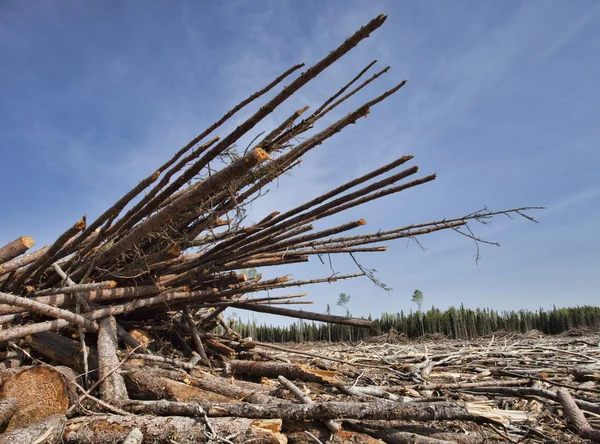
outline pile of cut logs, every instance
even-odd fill
[[[277,347],[240,337],[222,317],[226,307],[368,328],[370,321],[283,308],[305,294],[270,296],[272,290],[364,276],[381,285],[371,271],[356,261],[355,254],[386,251],[380,243],[450,229],[480,243],[467,224],[472,221],[486,222],[495,215],[517,215],[532,219],[520,208],[497,212],[485,210],[463,216],[357,235],[345,233],[366,223],[361,219],[317,231],[312,223],[365,203],[434,181],[435,175],[415,178],[418,166],[404,166],[414,158],[407,155],[284,212],[274,211],[255,223],[246,223],[246,206],[263,195],[268,186],[301,162],[302,156],[362,117],[405,85],[405,80],[324,128],[314,131],[321,119],[389,70],[389,66],[360,82],[376,61],[371,63],[306,117],[307,106],[293,113],[269,133],[259,135],[245,151],[235,148],[242,137],[249,135],[259,122],[383,24],[387,16],[380,14],[312,67],[304,70],[224,138],[212,134],[238,112],[278,86],[305,65],[296,65],[234,107],[89,224],[84,216],[49,245],[28,254],[35,241],[24,236],[0,248],[0,342],[3,351],[0,365],[2,442],[196,442],[287,442],[281,426],[305,428],[303,439],[318,443],[314,423],[321,421],[334,439],[366,439],[365,431],[350,432],[340,419],[421,421],[437,419],[475,420],[484,417],[456,401],[437,400],[414,404],[393,396],[381,401],[348,385],[342,378],[355,376],[350,370],[329,369],[325,363],[297,364],[284,357],[273,358],[261,349]],[[350,255],[357,267],[358,273],[295,281],[288,275],[270,279],[243,270],[307,262],[311,256],[327,256],[333,254]],[[360,402],[314,402],[293,380],[319,385],[344,396],[358,396]],[[326,362],[340,362],[356,370],[361,365],[333,357]],[[388,442],[404,442],[397,436]]]

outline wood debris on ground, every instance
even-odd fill
[[[262,343],[238,335],[222,316],[227,307],[370,329],[368,320],[290,309],[305,293],[284,294],[287,288],[362,277],[384,286],[357,258],[359,254],[386,251],[380,243],[447,230],[457,231],[478,244],[483,241],[468,226],[473,221],[486,223],[496,215],[519,215],[531,220],[523,208],[494,212],[485,210],[462,216],[351,235],[345,233],[367,224],[363,218],[332,226],[318,226],[328,218],[377,199],[401,193],[435,180],[435,174],[415,178],[418,166],[405,166],[414,156],[405,155],[292,209],[275,209],[257,222],[248,222],[246,206],[265,195],[269,185],[301,163],[303,156],[352,124],[356,124],[406,84],[405,80],[334,121],[322,117],[346,107],[350,98],[389,71],[389,66],[358,83],[375,62],[368,65],[311,113],[303,106],[266,134],[256,125],[383,24],[387,17],[380,14],[312,67],[294,66],[226,113],[93,221],[78,220],[51,244],[27,254],[35,240],[24,236],[0,248],[0,366],[2,442],[38,443],[191,442],[482,442],[527,439],[531,442],[597,440],[598,346],[580,341],[546,346],[502,338],[484,343],[389,345],[376,343],[309,350]],[[297,281],[287,274],[268,279],[243,270],[304,263],[314,256],[325,259],[334,254],[350,255],[357,271]],[[240,110],[269,93],[271,97],[223,138],[212,134]],[[274,89],[293,74],[297,77],[276,93]],[[236,145],[259,133],[245,150]]]

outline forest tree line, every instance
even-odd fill
[[[370,337],[388,333],[393,329],[397,334],[404,334],[410,338],[416,338],[425,334],[440,334],[452,339],[466,339],[484,336],[500,331],[524,333],[534,329],[550,335],[558,334],[577,328],[600,329],[600,307],[588,306],[532,311],[525,310],[513,311],[500,311],[488,309],[467,309],[462,304],[459,308],[451,307],[443,311],[434,307],[427,311],[384,313],[377,319],[371,319],[373,328],[369,329],[310,322],[300,320],[288,326],[257,325],[255,321],[250,319],[245,322],[237,314],[233,315],[233,329],[244,337],[251,337],[261,342],[350,341],[359,341]]]

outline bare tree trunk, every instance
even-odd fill
[[[237,444],[249,443],[264,444],[283,443],[283,436],[267,428],[260,427],[260,422],[251,419],[241,418],[218,418],[210,419],[208,424],[198,418],[176,417],[130,416],[93,416],[76,418],[69,421],[64,431],[63,438],[65,444],[113,444],[122,440],[133,430],[137,428],[144,431],[144,442],[168,442],[175,437],[178,444],[186,444],[218,442],[218,437],[223,438],[234,436],[229,440]]]
[[[65,415],[61,414],[56,414],[39,421],[31,424],[27,427],[13,430],[0,435],[0,444],[38,444],[42,443],[47,444],[56,444],[61,443],[64,428],[67,421]]]
[[[352,326],[366,328],[371,328],[372,324],[369,320],[363,319],[352,318],[305,311],[301,310],[296,310],[266,305],[235,303],[232,306],[246,310],[272,314],[303,319],[313,320],[321,322]]]
[[[99,321],[98,346],[99,378],[102,382],[100,388],[101,396],[103,400],[111,404],[119,404],[128,399],[128,395],[125,383],[123,378],[119,371],[114,371],[119,365],[119,359],[117,355],[118,346],[116,320],[111,316]]]
[[[7,398],[0,401],[0,427],[4,425],[12,416],[15,412],[17,408],[17,400],[14,398]]]
[[[151,414],[163,416],[198,416],[201,408],[210,417],[223,417],[227,416],[236,417],[272,419],[279,418],[286,420],[320,420],[341,418],[354,419],[394,419],[416,421],[458,420],[465,420],[470,421],[476,418],[470,414],[463,405],[453,402],[411,403],[380,402],[359,403],[329,402],[325,403],[303,404],[241,404],[195,403],[181,403],[165,401],[130,401],[122,407],[128,411],[138,414]]]

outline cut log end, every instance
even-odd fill
[[[25,427],[34,422],[38,421],[55,414],[62,414],[66,412],[69,404],[68,389],[64,377],[57,371],[48,367],[37,366],[25,369],[8,380],[2,389],[1,395],[2,399],[15,398],[17,402],[17,409],[7,425],[7,431]]]
[[[28,249],[35,245],[35,241],[31,237],[27,236],[22,236],[24,237],[20,237],[19,239],[23,246],[27,248]]]
[[[310,108],[311,107],[307,105],[307,106],[304,107],[296,111],[296,115],[299,116],[303,114],[304,112]]]

